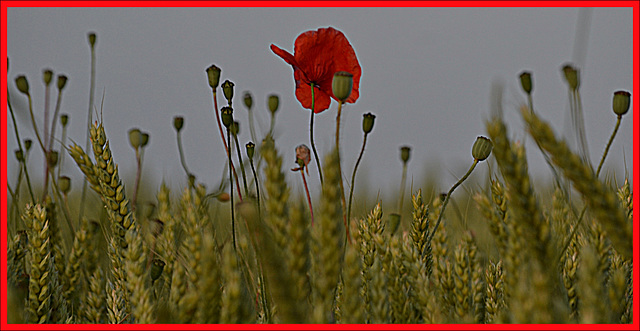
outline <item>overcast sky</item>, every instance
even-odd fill
[[[135,166],[134,153],[128,142],[127,131],[135,126],[150,134],[150,143],[145,152],[143,182],[157,186],[163,179],[174,187],[183,187],[186,181],[179,160],[172,120],[177,114],[185,117],[183,141],[188,168],[210,188],[217,184],[224,170],[225,155],[213,113],[211,94],[204,69],[213,63],[222,68],[221,82],[228,79],[235,83],[234,116],[241,121],[240,141],[243,146],[250,138],[246,109],[241,101],[244,90],[253,93],[255,115],[260,118],[263,135],[268,129],[267,95],[277,93],[281,98],[276,127],[277,145],[284,158],[284,167],[294,167],[295,146],[302,143],[309,145],[309,114],[295,98],[292,68],[269,50],[270,43],[292,52],[294,40],[302,32],[328,26],[342,30],[354,48],[362,68],[359,100],[344,109],[341,143],[345,179],[349,179],[362,142],[361,115],[370,111],[377,116],[356,181],[374,195],[380,190],[381,198],[392,199],[401,179],[400,145],[413,147],[407,177],[419,188],[430,172],[445,191],[470,167],[472,145],[478,135],[486,135],[485,121],[489,116],[491,83],[501,81],[505,86],[503,107],[512,138],[523,140],[523,122],[516,109],[525,99],[517,76],[525,69],[533,72],[535,109],[557,132],[572,135],[568,110],[567,88],[559,71],[563,64],[575,60],[582,69],[581,93],[591,160],[597,165],[616,121],[611,109],[612,92],[621,89],[633,91],[632,8],[602,8],[581,12],[590,24],[580,30],[586,34],[574,55],[577,25],[581,10],[577,8],[94,8],[8,8],[7,22],[7,52],[10,59],[9,89],[22,136],[36,139],[25,108],[26,98],[15,90],[14,78],[22,73],[29,78],[38,125],[42,129],[44,94],[42,71],[45,67],[69,77],[60,112],[70,114],[68,137],[84,146],[89,94],[90,56],[86,34],[91,31],[97,32],[96,106],[99,110],[104,91],[103,120],[114,156],[128,188],[132,188]],[[632,170],[633,104],[612,146],[604,170],[622,180],[625,169]],[[337,104],[334,100],[328,110],[316,116],[315,141],[321,156],[333,145]],[[547,178],[550,171],[528,137],[529,167],[535,178]],[[7,141],[8,178],[11,184],[18,168],[12,152],[17,148],[10,120]],[[41,153],[34,147],[30,167],[33,178],[42,177]],[[80,179],[80,173],[67,155],[62,173]],[[287,171],[294,193],[300,192],[302,185],[298,174]],[[313,161],[309,184],[317,194],[319,181]],[[481,164],[475,180],[484,178],[485,164]]]

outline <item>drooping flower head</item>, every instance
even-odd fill
[[[311,89],[310,84],[314,84],[314,112],[319,113],[329,108],[331,98],[336,99],[332,91],[332,82],[335,72],[344,71],[353,74],[353,86],[351,94],[345,102],[353,103],[359,98],[359,83],[361,75],[361,69],[354,50],[344,34],[338,30],[328,26],[328,28],[321,28],[316,31],[312,30],[303,33],[295,40],[294,55],[272,44],[270,49],[293,67],[296,87],[295,93],[302,106],[307,109],[312,109]]]

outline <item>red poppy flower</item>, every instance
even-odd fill
[[[314,112],[319,113],[327,109],[331,103],[330,98],[336,99],[332,92],[332,82],[334,74],[339,71],[345,71],[353,74],[353,88],[350,96],[345,102],[354,103],[360,95],[358,91],[361,74],[361,69],[354,50],[343,33],[331,27],[303,32],[295,41],[294,55],[272,44],[271,49],[274,53],[282,58],[293,67],[296,86],[295,95],[304,108],[311,109],[312,102],[310,84],[314,83]]]

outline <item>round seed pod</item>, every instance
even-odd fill
[[[376,116],[370,113],[367,113],[363,115],[363,121],[362,125],[364,133],[367,134],[371,132],[373,128]]]
[[[522,89],[528,94],[531,94],[533,86],[532,85],[532,80],[531,73],[527,71],[525,71],[520,74],[520,81]]]
[[[339,71],[334,74],[332,85],[332,90],[334,97],[338,100],[342,102],[346,101],[349,97],[352,91],[353,85],[353,76],[351,73],[344,71]]]
[[[489,157],[493,147],[492,143],[487,137],[478,136],[472,148],[472,156],[479,161],[482,161]]]
[[[234,93],[234,83],[228,80],[226,80],[222,85],[223,92],[225,97],[227,100],[228,104],[231,104]]]
[[[244,92],[244,96],[243,99],[245,106],[249,109],[253,108],[252,107],[253,102],[251,93],[247,91],[248,92]]]
[[[252,160],[255,152],[255,144],[252,142],[248,142],[246,145],[246,150],[247,156],[248,156],[250,160]]]
[[[629,109],[630,105],[630,96],[631,94],[627,91],[620,90],[615,92],[613,96],[613,110],[616,115],[621,116],[627,113]]]
[[[166,263],[161,260],[156,258],[157,259],[153,259],[151,268],[150,269],[150,274],[152,281],[154,281],[158,279],[161,275],[163,271],[165,264]]]
[[[231,125],[230,128],[231,134],[235,136],[239,134],[239,123],[238,121],[234,121]]]
[[[50,69],[46,69],[44,70],[43,71],[43,81],[46,86],[49,86],[52,80],[53,76],[53,71]]]
[[[70,177],[66,176],[62,176],[58,178],[58,186],[62,192],[62,193],[66,195],[70,191],[71,187],[71,181]]]
[[[175,116],[173,120],[173,124],[174,128],[177,132],[180,132],[183,127],[184,123],[184,118],[181,116]]]
[[[57,88],[60,90],[62,90],[66,85],[68,79],[67,76],[63,75],[58,75],[57,80]]]
[[[30,139],[25,139],[24,141],[24,145],[27,152],[29,151],[32,145],[32,140]]]
[[[229,129],[233,122],[233,109],[230,107],[223,107],[221,110],[221,114],[223,125],[228,129]]]
[[[57,151],[49,151],[47,154],[47,161],[49,165],[50,168],[55,168],[58,162],[58,158],[59,156]]]
[[[18,149],[17,149],[14,151],[16,159],[20,162],[23,162],[24,160],[24,155],[22,150]]]
[[[407,163],[409,161],[410,157],[411,147],[407,146],[404,146],[400,148],[400,157],[403,163]]]
[[[97,40],[96,40],[97,38],[96,33],[92,32],[91,32],[89,33],[88,34],[88,41],[91,48],[94,48],[95,45]]]
[[[279,104],[279,96],[275,94],[271,94],[268,98],[268,107],[271,113],[274,114],[278,110]]]
[[[136,128],[129,130],[129,141],[133,148],[137,149],[141,146],[142,142],[142,134],[140,130]]]
[[[22,93],[25,94],[29,94],[29,84],[27,79],[26,76],[22,75],[21,75],[17,77],[16,77],[15,81],[17,89]]]
[[[212,64],[211,66],[210,66],[205,70],[207,74],[210,87],[214,89],[218,87],[220,77],[221,69],[216,66]]]
[[[562,70],[566,81],[571,89],[574,90],[578,89],[580,84],[579,74],[579,70],[571,65],[567,64],[563,66]]]
[[[69,117],[68,114],[62,114],[60,117],[60,121],[63,127],[65,127],[67,126]]]
[[[141,143],[141,147],[145,147],[148,144],[149,140],[150,137],[148,133],[144,132],[145,133],[141,133],[141,139],[142,137]]]

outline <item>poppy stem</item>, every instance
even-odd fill
[[[228,145],[223,133],[222,126],[218,109],[217,100],[217,93],[214,88],[212,92],[213,97],[214,107],[214,111],[221,136],[223,144],[227,153],[230,154]],[[241,202],[243,201],[241,193],[237,174],[231,158],[229,158],[230,166],[235,177],[236,185],[240,201]],[[233,183],[230,184],[233,185]]]
[[[346,232],[346,237],[351,244],[351,240],[348,227],[347,220],[346,209],[347,209],[343,183],[342,176],[340,155],[339,142],[340,124],[341,112],[343,103],[341,100],[339,103],[336,120],[336,148],[338,156],[338,172],[340,176],[340,186],[341,200],[343,219],[344,224]]]
[[[232,238],[234,250],[237,257],[237,250],[235,230],[234,206],[233,195],[233,186],[232,161],[231,156],[230,149],[227,149],[227,154],[229,162],[230,190],[230,207],[231,211],[232,231]],[[227,127],[227,139],[230,143],[230,131]],[[239,186],[238,189],[239,191]]]
[[[303,181],[305,189],[308,202],[311,216],[311,226],[313,226],[314,222],[314,216],[312,206],[312,204],[308,188],[306,179],[304,173],[303,169],[301,167],[300,171]]]
[[[368,133],[365,133],[364,136],[362,147],[353,171],[351,182],[350,193],[347,211],[347,228],[349,228],[351,211],[352,199],[355,182],[355,178],[357,169],[362,158],[365,148],[367,140]]]
[[[321,186],[323,186],[323,177],[320,163],[315,146],[313,135],[315,107],[314,87],[314,83],[310,83],[311,89],[311,97],[312,103],[311,108],[310,131],[310,141],[316,162],[321,183]]]

